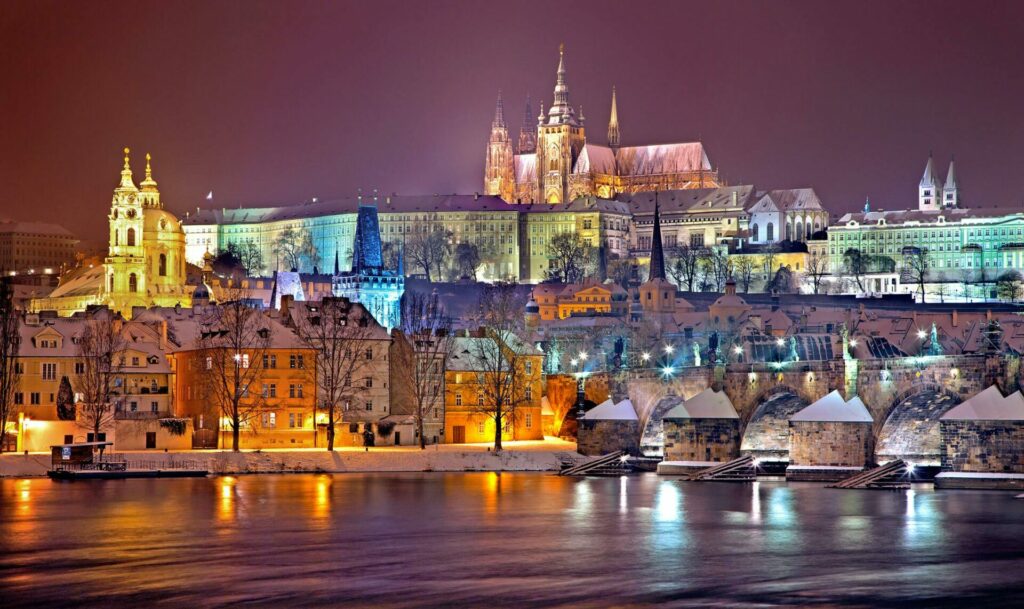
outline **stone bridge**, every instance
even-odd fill
[[[841,360],[776,363],[738,364],[685,368],[676,374],[666,376],[655,370],[635,372],[612,380],[608,389],[616,399],[630,398],[638,413],[642,432],[641,449],[648,454],[661,453],[661,416],[681,398],[688,399],[708,387],[725,391],[739,414],[743,436],[741,449],[770,459],[788,456],[788,420],[796,411],[837,389],[846,399],[858,395],[875,418],[873,440],[877,457],[883,460],[898,457],[920,462],[937,462],[940,451],[938,420],[946,411],[994,383],[1005,393],[1018,389],[1021,383],[1020,356],[994,354],[905,358],[882,360]]]

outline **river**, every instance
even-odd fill
[[[644,475],[616,478],[567,479],[545,474],[447,474],[283,475],[57,483],[44,479],[0,479],[0,605],[4,607],[374,607],[378,608],[437,607],[1007,607],[1024,605],[1024,502],[1005,492],[934,491],[926,485],[906,492],[833,490],[817,485],[762,481],[754,484],[695,483]]]

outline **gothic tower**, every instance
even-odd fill
[[[954,159],[951,159],[946,179],[942,192],[943,200],[942,207],[958,207],[959,203],[959,187],[955,172]]]
[[[930,153],[925,170],[919,185],[919,209],[922,211],[931,211],[939,209],[939,203],[941,196],[941,188],[935,170],[932,156]]]
[[[613,86],[611,106],[610,119],[608,129],[608,146],[611,148],[618,148],[620,144],[620,134],[617,114],[616,93],[615,87]]]
[[[496,195],[505,200],[512,200],[514,193],[513,152],[504,118],[503,103],[500,90],[499,90],[494,119],[492,123],[490,136],[487,148],[485,168],[484,193],[488,195]]]
[[[114,310],[130,312],[132,306],[145,305],[144,295],[146,290],[145,277],[146,264],[143,243],[144,217],[143,212],[143,200],[151,200],[149,193],[142,198],[133,180],[129,157],[129,148],[124,148],[124,162],[120,183],[114,192],[109,219],[110,232],[108,254],[105,260],[105,280],[102,292],[106,303]]]
[[[585,134],[582,119],[578,117],[569,103],[564,60],[564,44],[559,49],[560,56],[554,93],[554,102],[547,113],[546,122],[543,114],[539,117],[536,162],[539,198],[548,203],[563,203],[571,200],[570,177],[574,164],[585,144]]]
[[[525,113],[519,136],[518,145],[518,154],[528,154],[536,152],[537,143],[536,132],[532,126],[533,117],[529,93],[526,99]]]

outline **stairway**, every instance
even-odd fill
[[[903,460],[898,459],[881,466],[857,474],[834,484],[828,486],[828,488],[855,489],[869,489],[904,490],[910,487],[909,467]]]
[[[746,455],[730,461],[701,470],[690,475],[688,480],[697,481],[719,481],[752,482],[756,480],[756,469],[752,455]]]
[[[609,475],[619,475],[627,473],[633,470],[628,464],[628,456],[621,451],[614,452],[583,463],[565,468],[560,471],[559,475],[564,476]]]

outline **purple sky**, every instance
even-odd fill
[[[725,180],[767,188],[813,186],[833,213],[859,208],[869,194],[875,207],[894,208],[916,205],[916,185],[931,149],[943,174],[950,155],[955,153],[965,199],[971,206],[1023,207],[1018,177],[1024,162],[1024,35],[1024,2],[571,2],[432,2],[224,2],[6,2],[0,14],[0,118],[0,216],[58,221],[85,238],[101,238],[124,147],[131,146],[139,177],[148,150],[168,209],[180,214],[201,204],[212,189],[218,205],[285,203],[352,194],[358,188],[404,193],[473,192],[481,189],[483,155],[497,89],[505,91],[507,118],[517,133],[525,95],[551,103],[559,43],[565,41],[571,103],[584,108],[591,139],[604,144],[611,87],[617,85],[623,145],[702,139]]]

